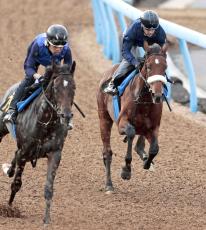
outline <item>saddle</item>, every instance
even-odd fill
[[[33,84],[31,87],[27,88],[23,97],[22,100],[17,103],[17,106],[18,112],[22,112],[38,95],[42,92],[42,88],[41,85]],[[0,105],[0,110],[5,113],[6,112],[7,112],[10,106],[10,104],[14,96],[15,92],[18,87],[19,84],[16,84],[10,88],[2,100],[1,104]]]

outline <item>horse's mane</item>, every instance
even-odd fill
[[[159,54],[161,51],[161,46],[159,44],[155,43],[149,46],[149,51],[148,49],[147,55],[155,54]]]

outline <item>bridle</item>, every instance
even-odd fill
[[[58,118],[64,118],[64,113],[63,115],[60,111],[60,107],[59,109],[58,106],[50,101],[46,95],[46,90],[45,92],[43,85],[42,87],[42,93],[45,100],[52,109],[57,115]],[[52,79],[52,84],[53,82],[58,76],[59,75],[57,75],[55,76],[53,76]],[[61,73],[61,75],[68,75],[68,73]],[[52,86],[51,86],[52,88],[54,87]]]
[[[41,88],[42,86],[42,94],[45,100],[50,107],[51,107],[52,111],[53,111],[49,120],[47,122],[43,122],[37,121],[40,123],[47,126],[51,121],[53,116],[53,113],[54,111],[56,113],[57,119],[64,118],[65,118],[64,114],[62,113],[61,112],[60,108],[58,108],[58,106],[54,103],[51,102],[51,100],[49,100],[46,94],[46,92],[49,86],[47,87],[46,91],[43,86],[42,84]],[[73,101],[72,103],[77,109],[82,116],[84,119],[85,117],[85,115],[78,105]],[[52,78],[52,82],[53,84],[53,82],[58,76],[57,74],[57,76],[53,76]],[[68,75],[68,73],[61,73],[61,75]],[[54,88],[53,87],[52,84],[51,86],[50,87]]]
[[[148,55],[146,55],[144,64],[142,68],[140,69],[139,70],[139,75],[136,75],[143,80],[144,84],[143,86],[135,97],[135,100],[134,100],[136,104],[151,104],[153,103],[152,98],[153,97],[152,90],[150,84],[151,83],[157,81],[161,81],[165,86],[166,87],[167,78],[165,72],[163,77],[163,75],[157,75],[149,76],[149,74],[150,70],[149,70],[147,62],[148,62],[149,57],[154,56],[160,56],[165,57],[165,55],[163,54],[157,53],[153,53]],[[150,98],[148,101],[142,100],[140,100],[144,98],[145,94],[147,94],[149,93]],[[144,67],[145,66],[146,71],[145,77],[143,76],[142,72],[141,72]],[[164,97],[164,94],[161,96]]]
[[[56,120],[64,118],[64,114],[62,113],[61,112],[61,111],[57,104],[51,101],[46,94],[46,93],[49,88],[51,88],[52,92],[53,90],[53,84],[54,80],[58,77],[58,75],[54,75],[50,81],[50,82],[46,88],[45,90],[43,83],[41,86],[42,90],[42,94],[43,98],[50,107],[52,110],[52,112],[48,120],[49,121],[43,122],[39,120],[38,121],[39,124],[45,127],[46,127],[50,124],[52,123],[50,122],[56,121]],[[61,73],[61,75],[68,75],[68,73]],[[55,116],[54,114],[55,112]]]

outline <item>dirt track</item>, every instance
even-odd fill
[[[22,78],[23,74],[23,63],[27,46],[36,34],[44,31],[52,23],[62,23],[69,27],[74,59],[77,61],[76,81],[77,85],[76,100],[88,117],[84,121],[75,109],[74,129],[67,139],[64,149],[62,159],[55,182],[55,191],[52,209],[52,223],[48,229],[78,229],[85,230],[137,229],[141,230],[152,229],[170,229],[201,230],[206,229],[206,153],[205,136],[206,130],[205,117],[200,115],[189,115],[186,109],[173,105],[174,112],[170,114],[165,106],[160,132],[160,151],[155,161],[156,165],[156,172],[149,172],[142,169],[142,162],[134,155],[133,162],[132,180],[126,182],[121,180],[120,174],[126,148],[115,127],[112,136],[112,145],[115,154],[113,158],[112,171],[113,180],[116,190],[115,194],[108,196],[103,193],[105,176],[101,153],[102,145],[100,139],[95,95],[100,77],[100,73],[111,66],[111,62],[106,60],[102,57],[101,48],[96,43],[91,8],[89,0],[80,0],[58,1],[52,0],[48,1],[16,0],[10,1],[0,0],[1,16],[0,38],[1,46],[0,58],[1,62],[1,96],[9,86]],[[13,211],[13,218],[6,217],[7,203],[9,197],[11,180],[0,174],[0,229],[41,229],[44,209],[44,200],[43,193],[46,170],[46,160],[39,160],[36,168],[32,169],[30,163],[26,167],[23,178],[23,185],[14,202]],[[15,148],[15,143],[10,137],[6,137],[0,145],[0,164],[9,161],[13,155]]]

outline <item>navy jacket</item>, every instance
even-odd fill
[[[164,30],[159,24],[159,26],[152,37],[148,37],[144,35],[144,33],[143,29],[141,25],[140,19],[138,19],[134,21],[130,26],[123,37],[122,54],[122,55],[130,64],[134,65],[138,64],[138,62],[135,58],[131,52],[131,48],[134,47],[143,47],[144,41],[146,40],[150,46],[151,45],[154,43],[156,43],[160,45],[161,47],[166,41],[166,35]]]
[[[58,55],[54,55],[49,51],[46,40],[46,35],[44,32],[43,34],[39,34],[28,47],[27,55],[24,64],[24,68],[26,76],[30,77],[34,76],[32,75],[37,72],[39,65],[42,65],[46,67],[46,66],[51,65],[53,59],[56,63],[60,63],[63,59],[65,64],[67,64],[71,65],[72,63],[72,58],[71,51],[67,43],[63,48],[62,50]]]

